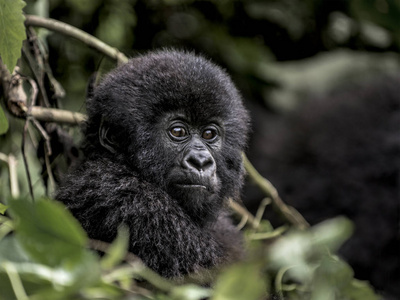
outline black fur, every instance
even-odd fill
[[[228,197],[237,198],[241,188],[244,174],[241,155],[246,143],[249,119],[238,92],[226,73],[205,59],[188,53],[175,51],[159,51],[132,59],[126,64],[109,73],[95,90],[92,97],[87,101],[88,120],[84,130],[85,139],[83,145],[84,159],[78,167],[66,176],[55,198],[64,202],[92,238],[110,242],[115,238],[117,229],[124,222],[130,229],[130,251],[138,256],[150,267],[165,277],[176,277],[229,262],[241,256],[242,250],[242,238],[226,216],[224,203]],[[195,126],[217,121],[222,131],[220,145],[206,145],[215,162],[217,179],[213,194],[198,193],[195,199],[180,199],[177,192],[168,190],[170,172],[176,165],[178,153],[165,134],[165,122],[172,115],[183,116]],[[105,123],[107,127],[107,141],[113,148],[107,149],[100,142],[99,131]]]

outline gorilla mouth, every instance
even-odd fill
[[[217,178],[211,178],[196,176],[193,174],[180,172],[180,173],[171,174],[168,181],[168,189],[171,194],[181,195],[183,194],[187,195],[185,197],[189,197],[196,195],[204,195],[215,194],[217,191],[215,182]]]
[[[203,189],[207,190],[207,187],[205,185],[197,184],[185,184],[177,183],[176,186],[180,188],[197,189]]]

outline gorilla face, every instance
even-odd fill
[[[218,167],[217,163],[214,157],[216,152],[220,152],[223,140],[223,128],[216,122],[211,122],[197,126],[191,124],[187,119],[182,116],[177,117],[172,114],[165,124],[165,143],[170,151],[176,154],[172,166],[166,175],[166,183],[167,191],[171,196],[179,201],[182,207],[189,211],[200,220],[205,220],[213,215],[211,209],[221,204],[219,195],[220,187],[220,182],[217,171]]]

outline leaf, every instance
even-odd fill
[[[314,275],[314,286],[312,290],[310,298],[313,300],[324,299],[335,299],[334,296],[337,295],[343,291],[351,281],[353,277],[353,270],[344,262],[340,260],[336,257],[327,255],[328,256],[323,257],[321,263],[317,268]],[[339,298],[342,299],[343,297]]]
[[[8,206],[4,205],[5,204],[0,203],[0,214],[4,215],[5,211],[7,210]]]
[[[87,239],[85,233],[79,224],[66,209],[61,203],[53,201],[41,199],[33,203],[26,200],[18,199],[11,201],[9,210],[15,220],[16,237],[28,254],[37,262],[50,266],[59,266],[63,264],[71,264],[73,265],[81,263],[82,256],[84,252]]]
[[[344,291],[344,294],[350,299],[375,300],[376,300],[380,299],[368,282],[362,281],[355,279],[353,279],[350,284],[348,288]]]
[[[33,261],[29,254],[21,245],[21,241],[14,235],[7,237],[0,241],[0,299],[14,299],[14,291],[9,278],[10,272],[19,278],[26,293],[30,296],[35,296],[29,299],[75,299],[75,295],[83,290],[98,287],[101,285],[108,289],[113,288],[100,282],[100,269],[98,257],[93,253],[86,249],[81,256],[81,260],[71,268],[71,264],[63,264],[63,266],[52,267]],[[53,248],[49,247],[46,254],[53,257]],[[68,262],[68,253],[64,259]]]
[[[336,256],[327,255],[327,256],[323,258],[314,276],[314,287],[312,291],[311,298],[312,300],[327,299],[347,299],[378,300],[378,297],[368,283],[353,278],[354,273],[350,266],[345,261],[341,260]]]
[[[5,217],[1,218],[0,219],[0,240],[1,240],[5,237],[11,232],[12,232],[14,228],[13,226],[13,222],[9,219]]]
[[[5,275],[9,275],[10,271],[19,278],[26,293],[33,297],[29,299],[76,299],[74,296],[84,289],[101,284],[98,263],[93,254],[87,251],[82,264],[76,266],[71,270],[64,268],[53,268],[45,265],[32,262],[15,262],[7,261],[0,263],[0,287],[1,293],[12,294],[13,287]],[[14,299],[10,295],[7,299]],[[4,299],[0,295],[0,299]]]
[[[211,290],[206,288],[202,287],[192,284],[186,284],[188,285],[178,286],[172,289],[171,293],[171,297],[175,300],[197,300],[209,298],[211,295]]]
[[[21,0],[0,0],[0,56],[3,62],[11,73],[12,73],[17,62],[21,55],[22,42],[26,39],[23,11],[22,10],[26,3]]]
[[[313,242],[314,246],[323,246],[327,247],[333,252],[337,251],[342,244],[350,237],[353,231],[353,225],[351,221],[344,217],[337,217],[332,219],[327,220],[311,228],[311,231],[313,235]]]
[[[252,300],[261,299],[263,295],[266,296],[267,289],[264,281],[261,275],[261,264],[247,262],[232,266],[221,274],[217,280],[214,295],[211,300],[243,300],[241,299]]]
[[[2,107],[0,105],[0,135],[5,134],[8,130],[9,126],[8,121]],[[0,214],[1,212],[1,205],[0,207]]]
[[[19,243],[16,240],[14,236],[8,236],[6,237],[0,241],[0,266],[4,261],[21,262],[27,262],[28,258],[26,254]]]

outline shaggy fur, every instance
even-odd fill
[[[123,223],[130,228],[130,239],[129,250],[140,257],[144,263],[162,275],[168,277],[176,277],[229,262],[242,256],[242,238],[224,213],[224,202],[228,197],[237,198],[240,192],[244,173],[241,155],[246,143],[249,119],[239,94],[227,74],[204,58],[178,51],[159,51],[132,59],[126,64],[109,73],[96,89],[87,103],[88,120],[84,130],[85,139],[83,145],[84,159],[77,168],[65,176],[63,184],[59,188],[56,198],[65,203],[87,232],[90,238],[111,242],[115,238],[118,227]],[[217,121],[223,132],[219,147],[208,147],[216,165],[216,174],[218,179],[217,194],[194,201],[183,201],[167,191],[169,174],[178,154],[166,140],[164,120],[172,115],[182,115],[195,125]],[[109,151],[99,143],[99,128],[102,122],[108,123],[110,140],[118,146],[115,154]]]

